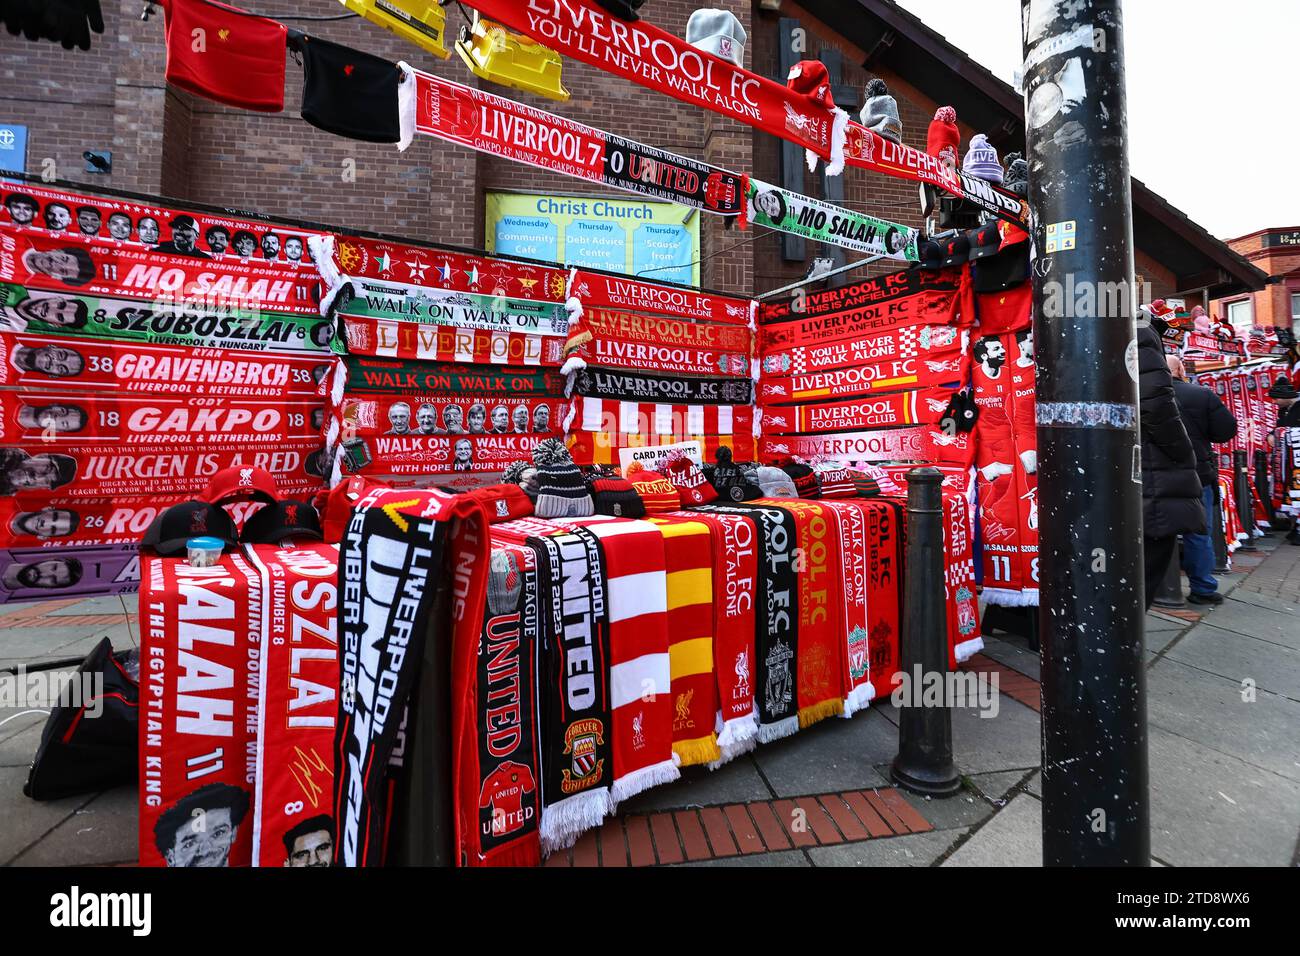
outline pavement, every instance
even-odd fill
[[[689,767],[680,781],[628,800],[604,826],[548,860],[548,866],[1037,866],[1041,864],[1040,724],[1038,710],[1039,658],[1020,637],[985,637],[986,648],[964,668],[997,679],[996,713],[987,701],[953,710],[953,747],[963,789],[950,799],[919,798],[891,785],[887,771],[897,749],[897,709],[886,700],[849,720],[832,719],[739,758],[717,771]],[[1280,536],[1258,540],[1258,553],[1237,552],[1234,572],[1219,579],[1227,601],[1220,607],[1156,611],[1146,615],[1152,863],[1167,866],[1295,866],[1300,864],[1300,549],[1281,544]],[[45,715],[0,706],[0,862],[6,865],[112,865],[136,860],[136,789],[132,786],[51,803],[35,803],[20,793]],[[104,598],[18,606],[0,616],[0,668],[82,656],[104,635],[120,650],[136,644],[135,600]]]

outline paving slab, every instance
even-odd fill
[[[138,858],[137,830],[138,810],[138,789],[134,785],[118,787],[96,796],[57,826],[38,843],[12,861],[12,866],[65,866],[73,860],[79,865],[103,865],[115,863],[134,863]]]
[[[910,793],[900,787],[896,792],[911,805],[936,829],[946,830],[972,827],[981,823],[994,813],[994,808],[978,793],[966,787],[951,797],[945,798],[924,797]]]
[[[1025,794],[1018,794],[999,812],[954,852],[942,865],[946,867],[1006,867],[1015,866],[1038,867],[1042,865],[1041,818],[1041,802]]]
[[[780,852],[711,859],[681,864],[690,867],[808,867],[812,865],[802,851],[791,850]]]
[[[702,766],[683,768],[681,780],[672,784],[653,788],[619,805],[620,814],[684,808],[690,806],[702,806],[772,799],[772,793],[759,774],[751,754],[745,754],[714,771]]]
[[[1190,630],[1167,654],[1167,659],[1185,663],[1240,684],[1243,679],[1253,679],[1258,688],[1300,702],[1300,650],[1221,628],[1211,623],[1203,623]]]
[[[1041,771],[1034,773],[1026,785],[1026,791],[1042,799],[1042,776]]]
[[[1151,728],[1149,742],[1152,854],[1174,866],[1291,866],[1300,824],[1300,784],[1159,728]]]
[[[0,768],[0,819],[5,823],[0,828],[0,865],[7,865],[20,853],[47,835],[77,810],[91,801],[93,795],[77,796],[55,801],[37,802],[23,795],[22,788],[27,776],[27,768],[15,767]],[[75,858],[66,858],[61,865],[67,865],[82,862]]]
[[[985,637],[983,653],[984,655],[1036,680],[1040,678],[1040,662],[1039,655],[1026,649],[1022,643],[1014,643],[996,638]]]
[[[1004,801],[1028,774],[1028,770],[1022,769],[979,774],[975,775],[968,778],[978,791],[987,799],[993,801]]]
[[[829,718],[786,739],[762,746],[754,753],[756,763],[778,797],[786,797],[825,792],[864,789],[890,785],[872,765],[891,762],[898,750],[897,729],[874,707],[849,719]]]
[[[1232,594],[1229,600],[1287,614],[1300,614],[1300,603],[1259,593],[1245,588],[1238,588]]]
[[[1149,725],[1197,741],[1206,746],[1296,781],[1300,779],[1300,703],[1260,690],[1256,692],[1254,703],[1243,702],[1241,683],[1214,675],[1166,657],[1147,672]]]
[[[890,867],[894,866],[929,867],[969,830],[956,830],[949,830],[876,839],[844,845],[812,848],[806,851],[815,867]]]
[[[107,615],[112,614],[124,615],[129,612],[136,613],[138,605],[138,594],[116,596],[103,596],[84,599],[66,607],[60,608],[50,613],[55,617],[59,616],[93,614]]]
[[[1145,629],[1148,634],[1158,631],[1179,631],[1186,627],[1187,622],[1172,618],[1162,616],[1155,613],[1148,612],[1145,617]]]
[[[13,767],[28,768],[31,764],[39,744],[42,731],[48,718],[46,714],[31,714],[18,717],[0,727],[0,767]]]
[[[1206,616],[1203,623],[1281,644],[1300,651],[1300,617],[1293,613],[1273,610],[1233,599],[1229,600]]]
[[[1040,721],[1037,713],[1005,695],[998,695],[998,714],[993,717],[981,717],[978,708],[954,708],[952,717],[954,761],[961,772],[968,775],[1034,766],[1041,762]]]

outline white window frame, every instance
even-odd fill
[[[1226,303],[1225,307],[1227,320],[1234,328],[1239,335],[1248,335],[1254,323],[1253,298],[1245,298]],[[1244,324],[1239,320],[1238,316],[1234,315],[1234,310],[1244,308],[1246,318]]]

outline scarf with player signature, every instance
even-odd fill
[[[382,865],[388,834],[399,821],[391,818],[393,771],[390,763],[402,734],[401,719],[419,705],[413,693],[426,658],[426,643],[445,644],[437,635],[440,629],[451,628],[452,686],[464,686],[466,668],[482,630],[488,561],[488,517],[476,499],[429,490],[374,489],[356,502],[341,544],[339,567],[339,706],[335,737],[334,816],[338,824],[335,861],[346,866]],[[435,620],[435,607],[450,607],[448,620]],[[449,800],[454,794],[454,781],[446,781]],[[464,834],[456,833],[456,845],[464,846]]]

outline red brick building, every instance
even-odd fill
[[[1213,314],[1227,318],[1240,328],[1251,326],[1300,327],[1300,226],[1263,229],[1229,241],[1230,247],[1267,275],[1267,284],[1262,290],[1246,292],[1220,299],[1214,303]]]
[[[106,32],[87,54],[0,33],[0,78],[6,90],[0,121],[28,126],[27,170],[86,183],[475,248],[484,247],[484,197],[489,191],[613,195],[618,193],[419,137],[407,152],[325,134],[300,119],[301,70],[289,59],[285,112],[275,115],[238,111],[169,87],[163,80],[165,57],[161,9],[141,23],[142,0],[105,0]],[[907,143],[924,149],[928,122],[939,104],[956,106],[965,143],[975,132],[985,132],[1000,152],[1023,149],[1023,98],[890,0],[708,0],[708,5],[732,9],[749,34],[745,65],[763,75],[781,79],[791,59],[820,58],[829,66],[839,102],[856,118],[868,78],[883,77],[898,100]],[[805,171],[802,154],[765,134],[571,61],[565,62],[563,81],[573,97],[564,104],[482,84],[503,94],[619,134],[911,225],[920,225],[916,185],[863,170],[847,169],[841,185]],[[1134,195],[1137,272],[1158,294],[1210,299],[1263,288],[1263,274],[1135,180]],[[766,291],[805,275],[810,257],[837,253],[771,233],[726,231],[717,217],[706,216],[701,234],[702,285],[743,294]],[[335,0],[239,0],[236,5],[283,20],[306,32],[473,85],[480,85],[455,55],[443,62],[361,18],[309,22],[292,16],[335,16],[345,13]],[[689,16],[705,0],[649,0],[643,15],[681,36]],[[82,151],[112,150],[112,174],[86,173]],[[461,19],[454,4],[447,8],[450,34]]]

